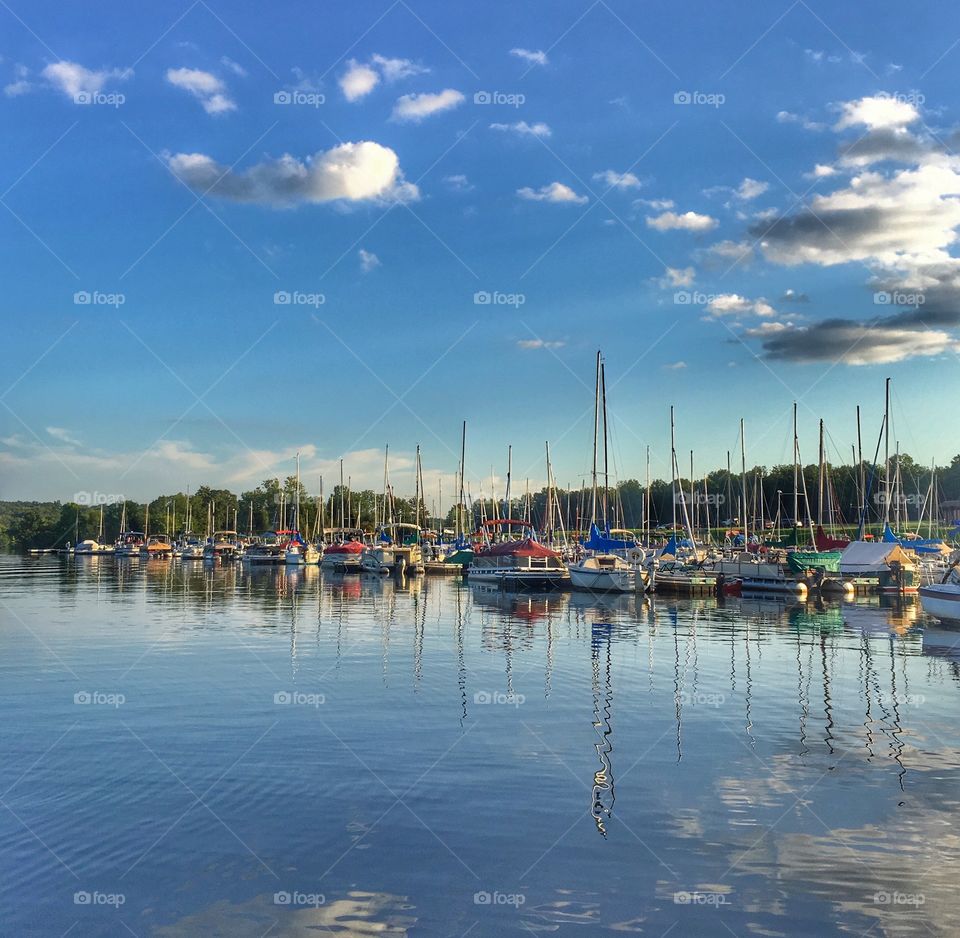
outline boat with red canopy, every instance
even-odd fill
[[[469,568],[468,576],[471,583],[494,583],[505,588],[536,589],[561,588],[570,586],[570,578],[560,554],[539,543],[531,535],[523,539],[503,541],[476,552]]]

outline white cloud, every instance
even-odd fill
[[[619,173],[611,169],[603,170],[592,175],[595,181],[602,181],[609,187],[623,190],[638,189],[642,187],[642,181],[634,174],[629,172]]]
[[[370,272],[376,268],[381,266],[381,262],[376,254],[361,248],[358,253],[360,259],[361,269],[366,273]]]
[[[392,150],[370,140],[354,143],[346,143],[302,160],[287,154],[275,160],[267,160],[241,172],[237,172],[200,153],[180,153],[168,156],[167,161],[172,172],[192,189],[234,201],[283,207],[304,203],[323,203],[338,200],[348,201],[389,200],[412,201],[420,196],[416,186],[404,181],[397,154]]]
[[[684,230],[698,232],[706,231],[716,227],[717,221],[712,217],[690,211],[680,214],[669,211],[658,216],[645,218],[647,225],[659,231],[676,230]]]
[[[823,164],[815,164],[814,168],[810,173],[806,174],[808,178],[816,179],[827,178],[837,174],[838,170],[829,165]]]
[[[664,367],[669,370],[682,370],[687,368],[687,363],[681,360],[672,363],[666,364]]]
[[[532,201],[544,201],[553,203],[584,204],[588,201],[588,196],[578,196],[573,189],[559,182],[554,182],[535,190],[527,186],[517,190],[517,195],[522,199]]]
[[[244,77],[249,73],[238,63],[226,56],[222,56],[220,62],[223,65],[239,77]]]
[[[350,59],[347,71],[339,78],[338,82],[344,96],[349,103],[361,100],[374,90],[380,80],[379,73],[369,66]]]
[[[17,97],[30,91],[32,86],[28,79],[29,75],[29,71],[24,65],[17,65],[14,70],[15,80],[4,87],[4,94],[8,97]]]
[[[674,201],[669,199],[637,199],[632,203],[634,207],[644,207],[649,208],[655,211],[662,211],[671,209],[675,207]]]
[[[79,95],[92,95],[99,94],[111,79],[126,80],[133,72],[129,69],[90,70],[77,63],[65,60],[46,65],[41,74],[48,82],[66,95],[72,100],[76,100]]]
[[[453,174],[445,177],[443,180],[453,191],[464,192],[472,190],[474,187],[469,181],[467,176],[463,174]]]
[[[510,54],[519,58],[533,65],[537,65],[544,66],[548,64],[548,58],[546,52],[538,50],[529,50],[521,48],[514,48],[510,50]]]
[[[540,338],[519,340],[516,343],[518,348],[525,350],[545,349],[550,350],[561,348],[567,344],[563,341],[557,340],[545,340]]]
[[[728,316],[738,318],[747,315],[755,315],[766,317],[774,315],[775,311],[764,298],[752,300],[737,294],[719,294],[710,299],[705,308],[710,315],[717,317],[723,317]]]
[[[531,125],[524,121],[520,121],[511,124],[503,123],[494,123],[490,124],[490,128],[502,132],[511,132],[521,136],[550,137],[552,133],[551,129],[546,123],[540,122]]]
[[[841,103],[841,117],[835,126],[835,130],[842,130],[849,127],[861,125],[873,130],[891,129],[899,130],[918,120],[920,115],[916,107],[909,101],[881,94]]]
[[[783,110],[776,114],[776,119],[778,123],[785,124],[797,124],[807,130],[814,131],[821,131],[825,129],[827,125],[814,121],[806,116]]]
[[[81,446],[81,441],[77,438],[67,429],[53,426],[45,427],[48,434],[57,440],[71,446]]]
[[[446,89],[438,93],[428,93],[404,95],[397,100],[392,115],[392,119],[400,121],[421,122],[425,117],[452,109],[460,105],[465,99],[462,93],[453,89]]]
[[[747,177],[742,182],[736,191],[737,197],[743,201],[751,200],[755,198],[769,190],[769,183],[755,180],[751,178]]]
[[[390,58],[375,53],[371,60],[380,70],[385,80],[391,82],[415,75],[428,73],[430,70],[408,59],[400,58]]]
[[[206,112],[215,115],[236,110],[236,104],[229,98],[225,83],[214,74],[197,69],[181,68],[177,69],[168,69],[165,77],[169,83],[189,93],[198,99]]]
[[[673,268],[667,267],[665,270],[664,285],[672,287],[687,287],[693,284],[695,277],[695,270],[693,267],[679,268]]]

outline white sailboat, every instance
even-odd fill
[[[603,551],[589,551],[581,560],[567,564],[571,586],[576,589],[604,592],[633,592],[636,588],[641,572],[616,553]],[[597,530],[598,474],[597,459],[599,422],[602,402],[604,441],[604,530],[607,526],[606,509],[607,483],[607,426],[604,368],[601,352],[597,356],[594,432],[593,437],[591,535]]]

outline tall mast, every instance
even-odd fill
[[[553,494],[552,471],[550,458],[549,441],[545,441],[546,466],[547,474],[547,492],[546,513],[544,523],[548,539],[552,543],[552,538],[554,523],[554,511]]]
[[[692,527],[696,530],[699,514],[697,503],[695,496],[694,469],[694,451],[690,450],[690,502],[692,518]]]
[[[798,523],[798,501],[799,497],[798,472],[798,447],[797,424],[797,403],[793,402],[793,467],[794,471],[793,500],[793,524],[795,529]]]
[[[671,470],[672,478],[671,482],[672,504],[672,529],[674,533],[676,529],[677,480],[676,463],[675,434],[674,407],[671,404],[670,412],[671,452]]]
[[[885,459],[884,466],[885,491],[886,495],[885,500],[885,523],[888,523],[890,519],[890,508],[892,491],[891,486],[889,450],[889,430],[890,422],[889,418],[890,406],[890,378],[888,377],[885,382],[885,411],[884,434]]]
[[[462,429],[459,496],[457,514],[456,530],[458,539],[461,537],[462,533],[464,502],[465,451],[466,422],[464,419]]]
[[[296,494],[295,517],[295,530],[300,533],[300,458],[299,451],[297,451],[296,458]]]
[[[857,404],[856,411],[857,433],[857,454],[859,485],[859,513],[862,517],[864,511],[865,487],[865,477],[863,461],[862,444],[861,425],[860,406]]]
[[[341,528],[346,528],[347,526],[345,522],[345,495],[343,473],[343,459],[340,459],[340,518]]]
[[[506,482],[504,505],[504,519],[509,521],[511,512],[511,490],[512,468],[512,444],[508,444],[508,456]]]
[[[818,486],[818,524],[822,526],[823,522],[824,480],[825,469],[824,460],[825,456],[824,451],[824,422],[821,417],[819,424]]]
[[[592,473],[591,524],[595,524],[597,520],[597,471],[600,393],[601,352],[598,350],[597,354],[595,384],[595,404],[594,413],[593,446]]]
[[[418,443],[416,447],[415,488],[414,515],[414,523],[418,530],[417,538],[419,542],[420,516],[420,447]]]
[[[601,360],[600,367],[600,378],[602,402],[603,428],[603,450],[604,472],[603,507],[603,519],[605,531],[609,529],[608,504],[609,477],[608,466],[608,435],[607,412],[605,385],[605,365]]]
[[[643,518],[646,534],[646,543],[649,547],[650,535],[650,448],[648,443],[646,449],[646,467],[645,482],[644,505],[644,518]]]
[[[745,456],[744,419],[740,418],[740,425],[741,463],[741,481],[744,518],[743,516],[744,543],[746,547],[749,539],[749,525],[747,505],[746,469]]]

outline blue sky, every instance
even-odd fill
[[[817,418],[826,419],[834,460],[849,459],[856,403],[864,407],[866,441],[880,428],[884,377],[894,378],[896,436],[916,459],[948,461],[958,447],[941,422],[958,377],[960,161],[953,153],[959,29],[949,5],[844,7],[821,3],[672,4],[576,3],[471,6],[383,1],[342,5],[198,3],[152,9],[110,3],[68,8],[43,2],[0,9],[3,134],[0,162],[4,342],[0,348],[0,497],[66,498],[83,491],[141,497],[205,482],[239,489],[291,468],[298,448],[310,489],[321,472],[329,487],[342,455],[355,484],[379,485],[383,444],[392,446],[394,484],[408,488],[413,447],[420,442],[431,490],[442,475],[451,494],[462,420],[467,419],[470,488],[505,472],[506,445],[513,444],[515,479],[544,479],[543,443],[550,440],[559,482],[577,482],[589,469],[594,354],[606,356],[618,477],[641,477],[648,443],[655,475],[669,475],[669,405],[677,406],[679,449],[705,467],[723,463],[745,417],[750,463],[789,462],[791,403],[800,399],[801,449],[814,459]]]

